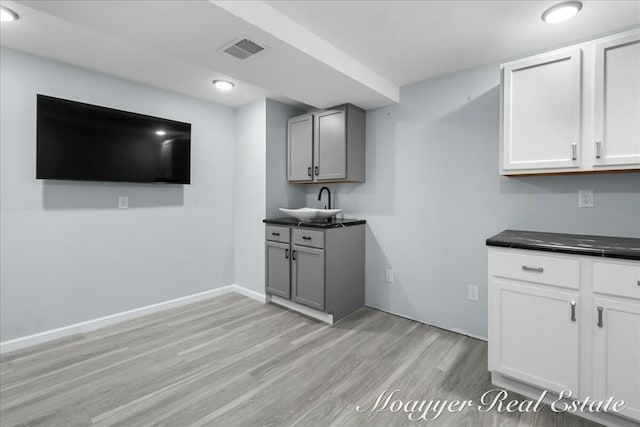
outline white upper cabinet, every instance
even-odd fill
[[[640,170],[640,29],[503,64],[502,71],[501,175],[588,172],[614,170]]]
[[[615,38],[595,45],[595,90],[594,127],[595,149],[592,155],[596,158],[596,166],[617,165],[640,165],[640,34],[634,34]]]
[[[504,69],[503,169],[579,168],[578,152],[581,130],[581,49],[574,50],[553,53],[509,64]]]

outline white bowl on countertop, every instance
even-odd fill
[[[303,208],[295,209],[291,209],[279,208],[279,210],[285,214],[300,220],[305,221],[321,220],[326,219],[333,217],[339,213],[343,211],[343,209],[318,209],[305,207]]]

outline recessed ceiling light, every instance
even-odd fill
[[[552,24],[560,23],[568,20],[574,17],[581,10],[582,6],[582,2],[565,2],[553,6],[547,9],[542,15],[542,20],[547,23]]]
[[[5,22],[13,21],[19,19],[19,17],[16,13],[9,9],[3,6],[0,6],[0,21]]]
[[[228,91],[234,88],[234,83],[224,80],[214,80],[213,83],[216,88],[223,91]]]
[[[154,133],[156,133],[156,135],[162,136],[166,135],[166,132],[163,130],[158,130]]]

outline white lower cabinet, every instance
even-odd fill
[[[492,315],[495,321],[494,330],[498,333],[492,337],[497,351],[493,368],[509,376],[517,377],[529,383],[557,393],[567,389],[577,394],[578,386],[579,333],[576,312],[577,293],[552,290],[500,279],[494,280]]]
[[[640,422],[640,262],[575,255],[553,254],[537,251],[490,247],[489,255],[489,369],[495,382],[505,387],[505,378],[515,391],[547,390],[557,395],[568,389],[573,397],[582,400],[587,398],[605,401],[611,398],[625,401],[624,410],[614,414],[616,419]],[[611,415],[577,413],[610,424]]]
[[[593,395],[595,399],[605,400],[611,396],[625,401],[626,407],[622,414],[640,421],[640,302],[619,301],[609,298],[595,298],[593,308],[597,318],[593,338]]]

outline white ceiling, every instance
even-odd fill
[[[49,0],[45,1],[0,1],[21,15],[20,21],[0,24],[0,44],[17,49],[180,93],[235,107],[267,96],[285,102],[323,108],[347,102],[369,109],[399,102],[399,86],[465,68],[524,55],[623,29],[640,25],[640,1],[584,1],[584,8],[574,20],[553,26],[542,23],[539,15],[554,1],[259,1],[70,1]],[[245,36],[268,47],[267,51],[244,61],[230,57],[218,50],[231,41]],[[224,77],[236,82],[236,90],[226,93],[213,90],[211,80]]]
[[[595,1],[583,0],[583,8],[575,18],[562,24],[548,25],[541,20],[542,13],[549,7],[564,0],[506,1],[435,1],[270,1],[269,4],[391,81],[401,86],[455,71],[487,63],[500,61],[584,40],[594,36],[640,25],[640,0],[621,1]]]

